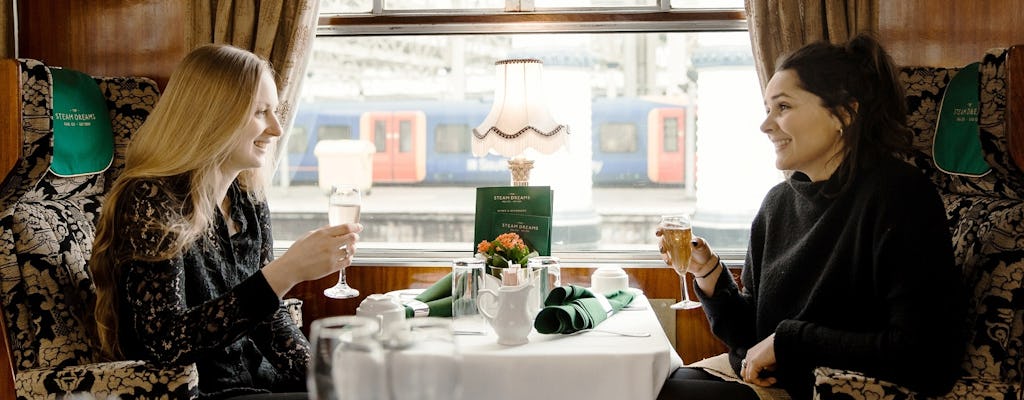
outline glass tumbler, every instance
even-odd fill
[[[528,266],[536,268],[541,271],[541,275],[538,288],[540,297],[540,303],[542,307],[545,300],[552,289],[561,286],[560,264],[558,257],[546,256],[537,256],[529,259]]]
[[[379,325],[376,319],[357,316],[340,316],[318,319],[310,325],[311,358],[307,380],[307,386],[311,399],[320,400],[387,400],[386,370],[383,349],[377,338]]]
[[[458,400],[461,396],[461,364],[450,318],[424,317],[401,321],[402,328],[384,344],[388,374],[388,385],[392,400]]]
[[[484,260],[476,258],[462,258],[453,260],[452,269],[452,314],[453,328],[457,333],[469,334],[482,333],[486,332],[487,326],[483,316],[478,310],[479,292],[483,283],[484,267]]]

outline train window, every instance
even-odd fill
[[[419,7],[445,7],[433,11],[387,13],[399,3],[389,0],[380,15],[352,16],[328,14],[324,7],[298,104],[296,121],[311,120],[324,108],[335,118],[349,118],[353,137],[371,141],[378,150],[372,157],[372,191],[364,197],[360,257],[402,249],[455,251],[462,257],[473,251],[475,188],[510,184],[506,157],[471,155],[472,130],[484,120],[494,102],[497,60],[535,57],[543,62],[544,100],[554,119],[569,126],[568,144],[553,154],[526,153],[534,163],[530,184],[552,187],[555,193],[552,241],[556,256],[586,251],[586,257],[622,257],[658,262],[654,226],[660,213],[692,213],[695,233],[706,238],[725,256],[744,254],[751,221],[766,191],[783,179],[774,166],[774,149],[758,128],[765,114],[741,0],[534,0],[538,8],[562,4],[561,9],[544,14],[472,11],[487,0],[402,0]],[[326,221],[326,201],[318,194],[316,162],[310,150],[290,149],[285,159],[309,172],[268,190],[270,204],[286,212],[273,215],[276,238],[287,242]],[[674,8],[694,8],[686,13],[653,10],[647,4],[669,4]],[[607,5],[623,8],[613,12],[592,9]],[[412,113],[418,116],[402,124],[400,116]],[[357,4],[355,0],[337,0],[334,4]],[[624,12],[630,6],[646,12]]]
[[[470,146],[471,129],[469,125],[465,124],[438,124],[435,129],[434,138],[434,151],[439,154],[466,154],[470,153]]]
[[[413,148],[412,126],[411,121],[402,119],[399,123],[399,152],[403,153],[407,153],[412,152]]]
[[[376,152],[381,153],[387,152],[387,121],[381,120],[374,121],[373,136],[374,144],[376,148]]]
[[[679,141],[680,137],[676,118],[665,118],[662,120],[663,142],[663,151],[667,153],[679,152]]]
[[[600,149],[602,153],[633,153],[637,151],[637,147],[638,137],[636,124],[630,123],[625,123],[614,122],[610,123],[603,123],[598,130]]]
[[[355,139],[352,135],[352,127],[345,125],[323,125],[318,128],[317,135],[319,140],[336,140]]]

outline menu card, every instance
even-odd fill
[[[517,233],[531,250],[537,251],[539,255],[549,256],[551,244],[551,219],[553,207],[553,193],[549,186],[502,186],[477,188],[475,223],[473,250],[475,252],[477,244],[484,240],[493,241],[498,235],[509,232]]]

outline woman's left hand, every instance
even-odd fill
[[[769,336],[748,350],[746,356],[741,365],[741,377],[745,381],[759,386],[766,387],[774,385],[777,381],[772,373],[776,368],[776,359],[774,351],[774,341],[775,333]]]

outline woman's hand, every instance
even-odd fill
[[[775,371],[777,362],[774,351],[774,341],[775,333],[769,336],[748,350],[745,358],[741,364],[741,378],[745,381],[760,386],[765,387],[774,385],[777,381],[771,372]]]
[[[361,224],[354,223],[320,228],[308,233],[294,242],[290,248],[280,257],[263,268],[263,274],[279,297],[282,296],[296,284],[305,281],[318,279],[349,266],[356,249],[355,245],[363,228]]]

